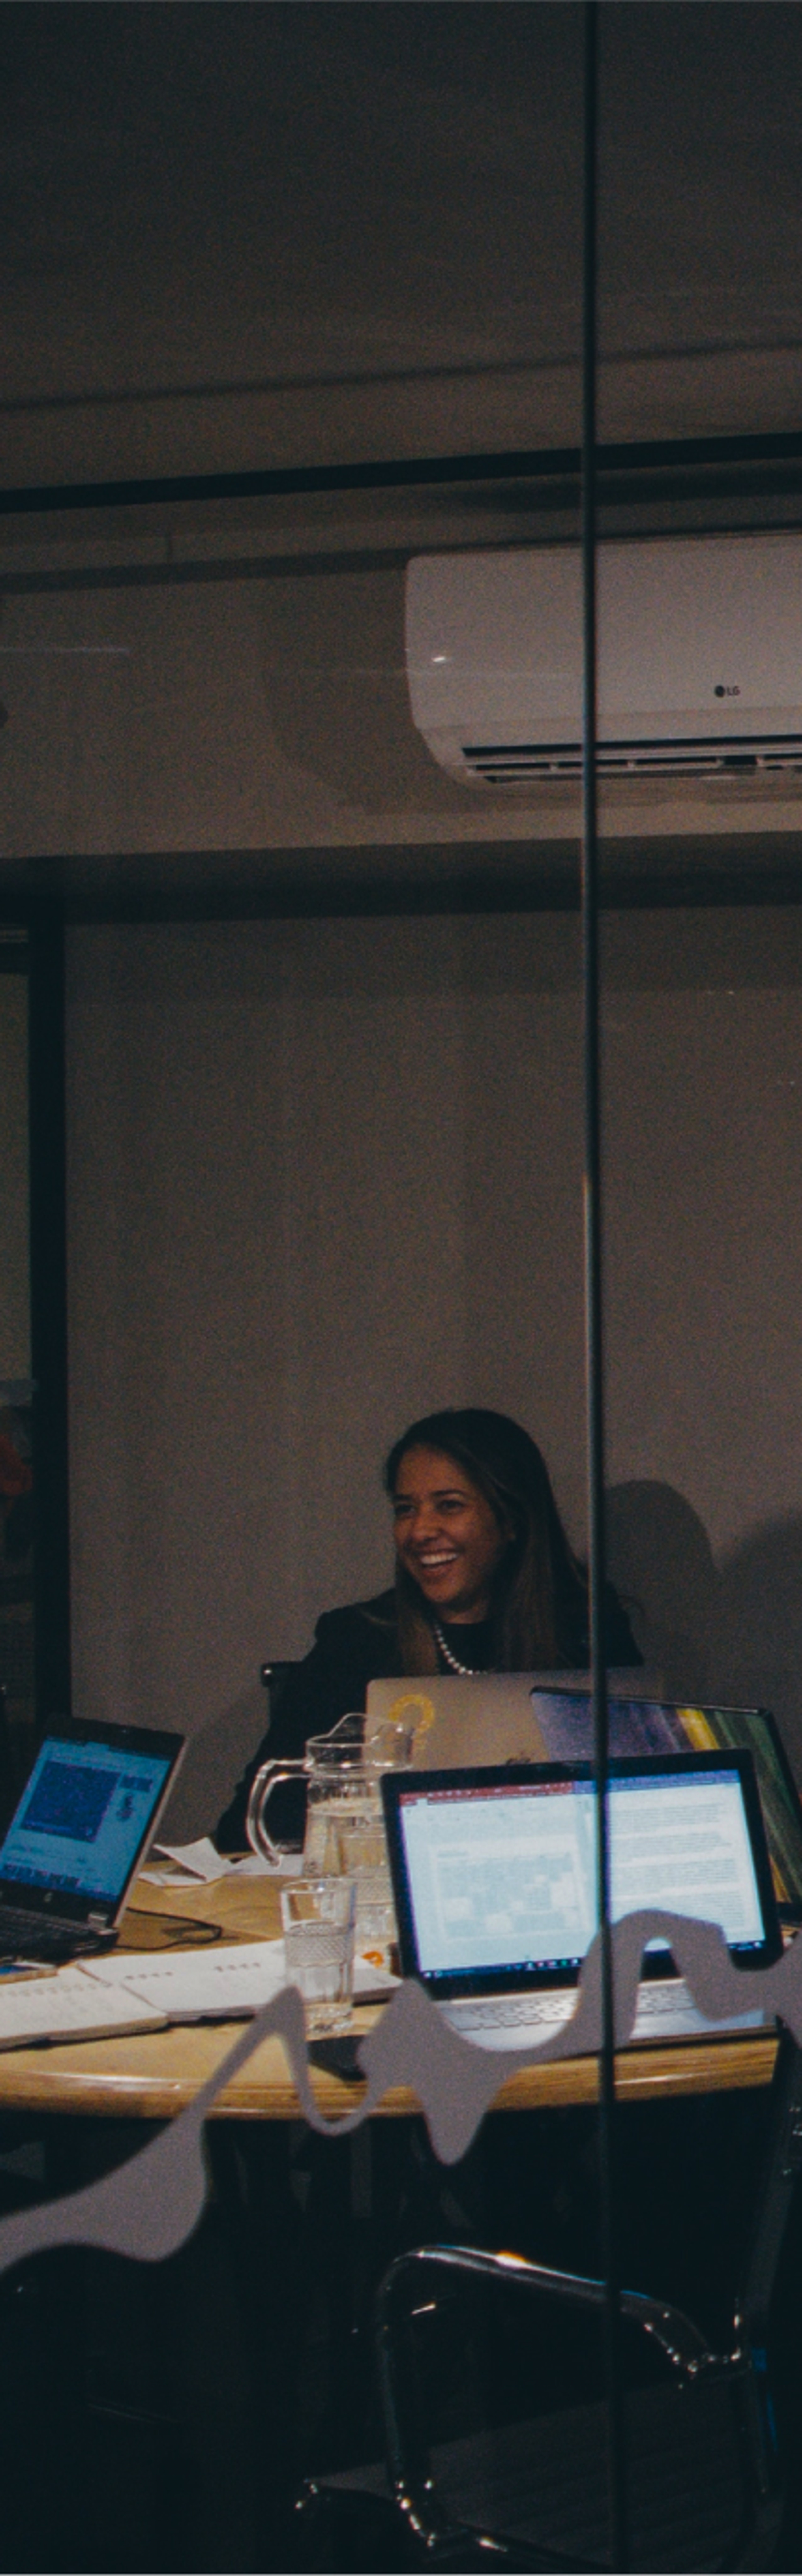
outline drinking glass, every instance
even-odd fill
[[[281,1889],[281,1906],[287,1983],[298,1987],[303,1999],[307,2034],[313,2036],[334,2032],[349,2026],[352,2007],[354,1941],[356,1918],[356,1888],[354,1882],[342,1876],[330,1875],[322,1878],[307,1878]]]

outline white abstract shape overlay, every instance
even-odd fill
[[[438,2160],[452,2164],[465,2154],[502,2084],[525,2066],[598,2053],[602,2041],[601,1946],[597,1936],[583,1964],[575,2013],[567,2024],[520,2050],[484,2049],[454,2032],[416,1981],[403,1983],[358,2051],[367,2082],[354,2110],[329,2121],[317,2107],[309,2072],[302,2001],[296,1988],[286,1988],[252,2019],[192,2101],[159,2135],[111,2174],[79,2191],[0,2220],[0,2274],[32,2254],[68,2245],[92,2247],[148,2262],[162,2261],[186,2242],[202,2215],[208,2188],[203,2126],[217,2096],[270,2033],[281,2039],[304,2115],[318,2135],[342,2138],[360,2126],[394,2085],[415,2089]],[[708,2019],[737,2022],[744,2013],[759,2008],[768,2027],[779,2016],[802,2047],[802,1935],[773,1967],[751,1971],[734,1968],[719,1925],[650,1909],[625,1916],[613,1931],[616,2046],[626,2046],[634,2028],[643,1949],[656,1937],[668,1943],[697,2007]]]

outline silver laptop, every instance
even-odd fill
[[[399,1725],[412,1730],[415,1763],[437,1768],[486,1762],[548,1760],[547,1745],[533,1708],[531,1695],[537,1675],[511,1674],[439,1675],[370,1681],[366,1695],[365,1749],[382,1757],[387,1731]]]
[[[50,1725],[13,1816],[0,1843],[0,1957],[60,1959],[103,1948],[114,1939],[134,1875],[147,1850],[182,1757],[184,1737],[164,1731],[66,1720]]]
[[[543,1672],[413,1676],[369,1681],[366,1696],[365,1748],[383,1759],[386,1753],[387,1730],[399,1725],[412,1731],[415,1765],[434,1769],[482,1763],[549,1760],[554,1756],[533,1693],[570,1689],[587,1692],[586,1672]],[[632,1671],[608,1674],[609,1689],[632,1688]],[[643,1693],[645,1677],[638,1669],[638,1690]]]
[[[538,2046],[574,2012],[579,1967],[597,1929],[595,1785],[590,1765],[575,1763],[385,1774],[382,1786],[403,1975],[418,1978],[453,2026],[488,2048]],[[612,1920],[647,1906],[721,1922],[733,1961],[754,1968],[781,1956],[782,1942],[752,1757],[735,1751],[619,1761],[611,1765],[610,1798]],[[664,1946],[655,1944],[641,1988],[633,2043],[754,2031],[764,2023],[760,2009],[718,2025],[700,2014]]]

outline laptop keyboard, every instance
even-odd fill
[[[442,2007],[445,2018],[458,2030],[469,2030],[487,2028],[513,2028],[522,2024],[528,2027],[537,2024],[559,2024],[571,2017],[576,2001],[576,1989],[556,1989],[539,1995],[531,1992],[503,1998],[495,1997],[473,1998],[468,2001]]]
[[[57,1920],[44,1922],[41,1916],[28,1913],[24,1910],[4,1906],[0,1912],[0,1958],[19,1958],[41,1960],[67,1960],[81,1954],[88,1954],[109,1947],[108,1936],[90,1931],[84,1927]]]
[[[465,2034],[528,2031],[561,2027],[573,2016],[577,1990],[561,1988],[540,1993],[530,1992],[507,1997],[492,1996],[472,1998],[439,2007],[453,2029]],[[637,2018],[632,2042],[661,2035],[702,2036],[711,2027],[695,2005],[686,1982],[680,1978],[643,1982],[639,1988]],[[739,2028],[759,2028],[764,2020],[761,2012],[755,2010],[720,2028],[736,2036]]]

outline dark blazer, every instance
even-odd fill
[[[290,1672],[279,1693],[269,1729],[215,1829],[214,1839],[221,1852],[245,1847],[245,1816],[250,1788],[258,1766],[268,1758],[297,1758],[303,1755],[308,1737],[328,1732],[347,1712],[364,1710],[368,1681],[399,1676],[401,1669],[395,1611],[395,1592],[391,1589],[373,1599],[323,1614],[317,1623],[314,1646],[308,1656]],[[642,1660],[624,1610],[612,1586],[607,1586],[607,1661],[613,1666],[639,1665]],[[303,1836],[303,1798],[277,1790],[271,1812],[277,1832]],[[590,1660],[587,1621],[580,1617],[565,1668],[584,1669]]]

